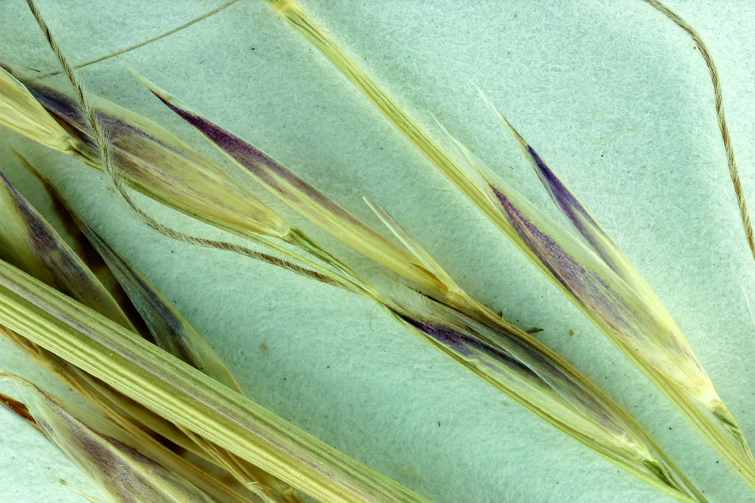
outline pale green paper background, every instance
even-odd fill
[[[743,291],[755,299],[755,265],[743,238],[712,105],[712,92],[706,68],[689,38],[666,18],[639,1],[584,1],[548,2],[302,2],[306,9],[416,120],[447,146],[432,116],[525,195],[555,216],[551,203],[506,132],[500,128],[465,77],[482,87],[522,134],[565,179],[642,272],[675,317],[747,436],[755,442],[755,334]],[[250,260],[170,242],[137,222],[101,175],[4,130],[0,167],[47,216],[49,205],[9,151],[11,144],[62,186],[64,194],[203,332],[253,398],[316,436],[438,502],[666,502],[671,500],[607,463],[482,383],[401,328],[370,302]],[[124,60],[158,85],[272,155],[358,215],[379,226],[360,198],[367,195],[390,211],[470,293],[523,328],[543,327],[538,337],[587,374],[634,415],[661,442],[713,502],[755,501],[755,496],[620,354],[460,195],[369,104],[332,66],[259,0],[243,0],[230,9],[183,32],[127,55]],[[755,109],[754,5],[750,2],[672,2],[668,3],[702,34],[720,69],[731,130],[745,189],[753,204]],[[220,1],[40,1],[40,7],[71,61],[82,62],[150,38],[214,8]],[[6,411],[0,411],[0,502],[33,503],[84,501],[52,478],[61,477],[83,491],[92,492],[82,475],[46,440]],[[195,147],[219,156],[152,97],[116,62],[109,61],[83,71],[90,89],[160,122]],[[3,0],[0,9],[2,61],[47,71],[58,68],[22,0]],[[251,185],[253,191],[373,278],[385,274]],[[0,342],[0,366],[44,384],[50,380],[5,342]],[[137,198],[164,221],[184,231],[219,238],[220,233]]]

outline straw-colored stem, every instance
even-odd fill
[[[185,29],[224,10],[240,0],[229,0],[218,7],[182,25],[170,30],[150,39],[129,47],[107,55],[74,66],[73,69],[79,69],[116,57],[147,45],[167,37]],[[59,70],[42,75],[38,78],[45,78],[63,73]]]
[[[4,262],[0,262],[0,323],[109,384],[114,388],[171,421],[188,429],[317,499],[334,503],[380,502],[427,503],[426,499],[377,472],[353,460],[271,413],[250,400],[220,384],[95,312],[50,288]]]
[[[717,119],[726,155],[729,172],[740,213],[740,217],[748,244],[748,245],[755,260],[755,240],[749,214],[738,171],[731,139],[728,128],[724,111],[722,87],[718,72],[712,57],[705,43],[696,31],[683,19],[659,1],[655,0],[643,0],[648,4],[662,13],[688,34],[695,44],[700,54],[703,58],[709,71],[711,82],[713,86]]]

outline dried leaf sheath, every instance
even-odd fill
[[[164,417],[191,430],[278,477],[321,501],[344,502],[423,502],[427,500],[338,452],[236,393],[85,307],[54,291],[5,263],[0,262],[0,323],[109,383],[123,393],[137,400]]]

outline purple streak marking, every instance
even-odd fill
[[[600,257],[613,269],[614,262],[611,251],[606,249],[603,244],[596,240],[593,233],[597,233],[610,243],[614,244],[612,240],[603,230],[572,192],[563,183],[555,173],[528,143],[526,148],[536,165],[536,173],[555,204]]]
[[[557,243],[550,237],[542,232],[524,217],[518,209],[509,201],[507,197],[491,185],[493,191],[516,232],[538,259],[575,299],[597,318],[623,333],[628,330],[635,332],[632,325],[643,324],[638,313],[629,307],[624,300],[609,287],[607,283],[594,272],[588,271],[582,266]]]
[[[289,200],[293,197],[292,193],[278,182],[271,174],[284,180],[331,213],[348,220],[351,224],[376,235],[373,231],[339,205],[319,192],[313,187],[299,178],[273,159],[242,139],[200,116],[180,108],[153,92],[168,107],[199,131],[242,166],[250,171],[264,183],[283,196],[285,200]]]
[[[537,386],[545,386],[552,389],[576,410],[585,409],[590,410],[597,418],[597,424],[610,431],[626,433],[625,428],[614,421],[610,406],[579,384],[573,375],[547,358],[543,354],[521,341],[470,319],[465,319],[464,324],[469,326],[469,333],[452,326],[419,320],[392,308],[393,313],[410,325],[452,351],[470,360],[474,360],[500,373],[501,368],[483,359],[482,354],[498,362],[502,366],[515,371],[520,380],[528,381]],[[495,338],[504,339],[506,345],[516,347],[517,357],[513,356],[500,348],[489,345],[474,335],[477,330],[483,333],[493,331]],[[445,306],[438,306],[443,310]]]
[[[183,479],[179,478],[160,464],[114,438],[90,427],[75,417],[44,393],[40,392],[47,405],[63,420],[68,431],[67,437],[74,442],[93,459],[101,473],[92,474],[98,479],[105,480],[124,501],[136,503],[141,500],[139,494],[149,497],[157,491],[161,491],[161,487],[155,488],[153,482],[138,470],[124,463],[124,458],[143,466],[147,472],[160,479],[161,485],[165,483],[181,492],[188,491],[202,496],[205,501],[217,503],[215,498]],[[58,440],[59,444],[67,454],[81,456],[75,450],[71,451],[56,430],[45,424],[47,436]],[[108,444],[116,451],[107,448]],[[82,460],[81,467],[86,466]]]
[[[93,144],[86,134],[88,127],[80,112],[78,104],[69,96],[54,89],[32,82],[24,82],[27,88],[38,102],[50,112],[77,129],[82,134],[87,145],[93,148]],[[191,158],[180,149],[164,142],[144,131],[135,127],[121,119],[109,115],[101,110],[97,110],[97,115],[107,133],[111,138],[111,142],[117,139],[124,139],[131,135],[139,136],[179,155],[186,158]]]
[[[547,164],[529,144],[525,147],[537,166],[536,171],[541,181],[549,193],[554,202],[569,216],[571,221],[576,225],[578,221],[572,216],[577,212],[583,217],[592,225],[597,226],[597,224],[573,194],[562,182]]]
[[[26,230],[37,257],[51,274],[55,281],[54,287],[67,295],[74,297],[74,293],[69,285],[89,285],[88,279],[68,250],[61,247],[58,240],[47,223],[43,221],[26,200],[15,188],[2,172],[0,172],[0,179],[12,196],[17,210],[26,224]]]
[[[391,309],[394,313],[407,323],[456,353],[468,359],[480,360],[479,353],[483,354],[496,360],[508,367],[516,367],[517,371],[533,378],[539,379],[530,369],[515,358],[501,350],[490,345],[472,336],[450,326],[418,320],[398,311]]]

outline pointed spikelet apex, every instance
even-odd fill
[[[166,92],[161,90],[130,70],[154,95],[173,111],[202,134],[232,161],[283,201],[305,217],[353,248],[401,275],[432,291],[445,291],[445,286],[434,275],[416,263],[414,258],[346,210],[257,148],[202,116]]]
[[[6,68],[0,65],[0,124],[53,149],[72,154],[79,153],[79,142],[62,127],[56,121],[39,103],[22,83],[17,80]]]

